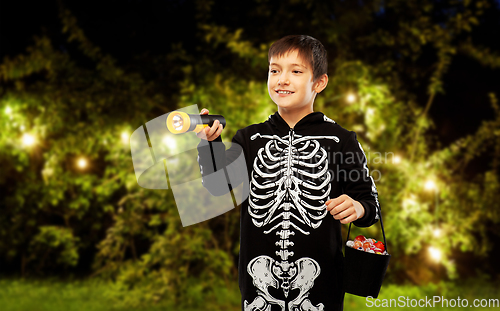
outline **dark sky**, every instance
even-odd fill
[[[194,33],[193,12],[191,1],[178,0],[172,1],[151,1],[129,0],[125,1],[65,1],[90,39],[107,53],[111,54],[121,62],[125,62],[135,54],[139,54],[149,50],[155,53],[162,53],[169,46],[166,41],[177,41],[182,35],[190,35]],[[494,118],[487,93],[494,92],[500,97],[499,69],[493,70],[481,66],[475,61],[463,56],[456,56],[444,78],[446,95],[437,95],[429,112],[436,124],[436,129],[430,132],[438,136],[443,147],[459,138],[476,131],[482,121]],[[33,35],[48,33],[61,50],[66,49],[65,37],[61,33],[61,29],[58,18],[58,8],[57,1],[10,1],[2,0],[0,7],[0,57],[15,55],[24,51],[27,46],[31,45]],[[474,29],[475,43],[500,52],[500,9],[484,15],[480,28]],[[478,159],[468,169],[471,173],[485,169],[485,159]],[[424,88],[418,91],[419,102],[423,105],[427,102],[426,83],[423,83]],[[500,0],[495,0],[499,8]]]

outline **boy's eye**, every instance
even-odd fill
[[[274,69],[273,69],[269,71],[272,73],[276,73],[278,71]]]
[[[301,71],[295,70],[295,71],[292,72],[296,73],[303,73]]]

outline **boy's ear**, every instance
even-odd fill
[[[315,83],[314,87],[314,91],[317,93],[319,93],[325,89],[328,83],[328,76],[327,74],[323,74],[323,75],[319,77]]]

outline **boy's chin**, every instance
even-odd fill
[[[278,110],[289,112],[292,112],[301,110],[300,108],[292,105],[277,105]]]
[[[275,102],[278,108],[292,110],[299,110],[304,108],[304,106],[299,105],[296,103],[285,103],[281,101],[277,101]]]
[[[278,107],[287,108],[291,108],[295,106],[297,106],[296,103],[291,102],[287,100],[284,100],[280,98],[279,98],[275,100],[274,101]]]

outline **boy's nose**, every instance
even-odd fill
[[[281,76],[278,81],[278,85],[284,85],[289,84],[289,82],[287,78],[288,77],[282,76]]]

